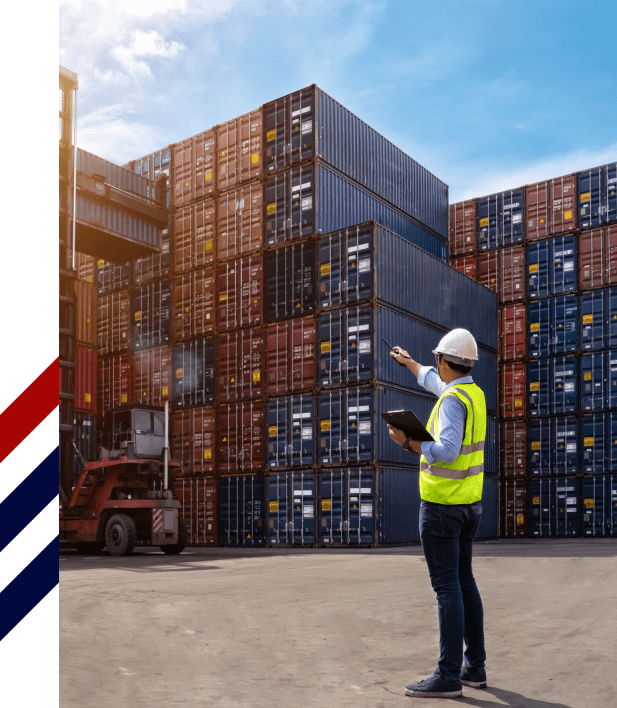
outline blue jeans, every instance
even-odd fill
[[[463,658],[463,641],[467,647],[464,653],[466,667],[472,671],[484,667],[486,658],[484,641],[482,601],[472,571],[472,544],[481,516],[481,502],[464,505],[444,505],[422,500],[420,510],[420,536],[432,586],[437,595],[440,636],[440,652],[438,671],[445,680],[459,680]]]

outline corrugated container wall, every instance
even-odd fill
[[[76,344],[75,381],[75,401],[74,406],[75,410],[92,414],[96,414],[97,410],[97,373],[96,350],[89,347]]]
[[[93,348],[97,348],[97,302],[96,289],[94,283],[84,280],[79,279],[75,281],[75,291],[77,300],[76,317],[76,342]]]
[[[578,184],[579,212],[578,224],[581,229],[585,230],[617,222],[617,161],[602,166],[582,171],[577,174]]]
[[[216,189],[220,192],[234,188],[238,184],[258,178],[263,174],[263,141],[262,110],[258,109],[215,127],[217,151],[217,180]]]

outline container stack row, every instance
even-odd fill
[[[500,462],[500,530],[502,537],[587,536],[616,536],[617,532],[617,422],[612,424],[617,412],[617,162],[603,166],[450,206],[450,248],[452,265],[497,292],[499,304],[499,407],[501,431]]]

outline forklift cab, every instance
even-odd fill
[[[145,459],[160,460],[165,446],[164,434],[165,428],[165,408],[140,404],[133,404],[118,407],[106,413],[103,420],[101,448],[102,457],[108,457],[114,459],[124,456],[130,459]]]

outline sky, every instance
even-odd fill
[[[450,202],[483,195],[617,160],[617,55],[615,48],[616,2],[504,2],[497,0],[433,0],[429,2],[378,0],[130,0],[104,3],[99,0],[60,0],[60,63],[79,74],[78,146],[120,165],[223,122],[313,82],[450,186]]]

